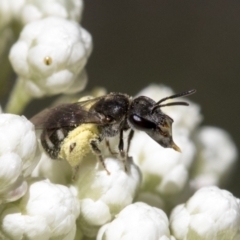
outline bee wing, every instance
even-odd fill
[[[96,98],[80,102],[59,105],[59,106],[47,109],[44,110],[32,117],[30,120],[35,126],[37,129],[46,128],[55,128],[68,127],[78,125],[84,123],[86,123],[103,124],[102,117],[101,115],[90,109],[101,97],[97,98]]]

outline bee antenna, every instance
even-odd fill
[[[188,106],[189,104],[186,102],[174,102],[160,105],[162,104],[159,103],[161,103],[169,99],[170,99],[186,96],[190,95],[195,93],[196,91],[197,90],[194,89],[184,92],[172,95],[173,96],[166,97],[158,101],[154,106],[152,110],[152,114],[153,113],[155,109],[167,106],[180,105]]]

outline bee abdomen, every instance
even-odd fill
[[[55,129],[46,129],[42,132],[41,137],[41,142],[44,149],[49,156],[53,159],[57,159],[60,151],[61,145],[64,139],[68,134],[71,129],[59,128]]]

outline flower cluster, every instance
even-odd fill
[[[240,227],[239,223],[240,219],[240,200],[234,197],[232,194],[225,190],[221,190],[216,187],[204,187],[197,191],[185,204],[181,204],[174,208],[171,214],[170,220],[172,232],[174,236],[178,239],[184,239],[188,240],[193,239],[200,239],[205,240],[216,239],[220,240],[231,239],[240,239]]]
[[[3,19],[0,31],[4,33],[4,37],[1,41],[0,46],[0,54],[7,46],[9,41],[15,41],[14,36],[20,35],[10,50],[9,59],[14,70],[18,76],[7,106],[7,111],[14,113],[21,113],[29,101],[33,98],[39,98],[48,95],[53,95],[61,93],[69,94],[78,92],[84,88],[87,81],[87,77],[84,68],[92,49],[92,42],[91,35],[83,28],[78,23],[81,17],[83,5],[82,0],[69,0],[71,1],[53,0],[49,1],[27,0],[18,1],[18,4],[12,3],[15,1],[2,0],[0,4],[0,12]],[[22,89],[26,90],[23,93]]]
[[[118,152],[119,136],[102,141],[98,146],[103,156],[104,165],[97,159],[96,152],[86,151],[77,166],[70,167],[67,150],[63,160],[53,160],[44,152],[40,139],[41,130],[35,129],[33,123],[24,117],[16,114],[21,113],[31,99],[58,94],[68,94],[68,99],[76,97],[71,95],[83,90],[87,82],[85,67],[92,48],[92,40],[90,34],[79,25],[83,4],[81,0],[64,1],[60,0],[24,0],[18,1],[0,0],[0,31],[3,36],[0,41],[0,58],[4,59],[8,48],[11,66],[18,76],[4,113],[1,109],[0,117],[0,239],[19,240],[23,239],[36,240],[41,239],[78,240],[85,239],[126,240],[130,239],[147,240],[190,240],[194,239],[213,240],[240,240],[240,201],[229,192],[220,188],[229,178],[237,158],[237,150],[228,133],[219,128],[208,126],[200,126],[202,118],[199,105],[188,100],[190,106],[169,106],[162,110],[174,120],[173,127],[173,141],[181,148],[182,154],[171,149],[163,148],[143,132],[135,131],[129,150],[129,157],[125,163]],[[173,94],[172,88],[156,84],[147,87],[139,93],[156,101]],[[101,90],[90,95],[97,96],[102,94]],[[74,142],[68,145],[67,149],[74,148]],[[84,133],[91,134],[92,126]],[[66,95],[57,102],[66,101]],[[51,141],[47,138],[46,143],[51,145]],[[64,133],[60,131],[57,133],[61,137]]]
[[[27,183],[25,179],[30,175],[34,168],[37,164],[39,160],[39,152],[37,149],[37,139],[33,124],[29,121],[23,116],[19,116],[12,114],[6,114],[0,113],[0,143],[1,141],[0,148],[0,198],[0,203],[7,202],[17,200],[25,194],[27,190]]]

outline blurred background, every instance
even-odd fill
[[[240,143],[240,106],[239,102],[240,72],[240,0],[204,0],[200,1],[192,0],[185,1],[153,0],[140,0],[136,1],[124,0],[102,0],[92,1],[86,0],[82,24],[84,28],[91,33],[94,43],[94,49],[87,65],[87,70],[89,77],[88,89],[98,86],[104,86],[109,91],[117,91],[134,95],[151,83],[163,83],[171,87],[176,92],[197,88],[197,93],[191,96],[191,100],[201,105],[204,118],[203,124],[216,126],[228,130],[239,149]],[[240,163],[235,170],[233,178],[228,189],[233,192],[236,196],[240,197]],[[42,109],[41,100],[34,100],[28,107],[25,113],[28,118],[37,112],[37,108]],[[6,95],[2,94],[0,99],[3,106],[6,101]],[[46,104],[53,99],[46,99]],[[11,87],[13,83],[9,83],[7,87]]]
[[[85,7],[82,24],[92,35],[94,43],[94,49],[87,66],[87,70],[89,77],[88,90],[97,85],[108,87],[108,91],[118,91],[134,95],[150,83],[163,83],[173,88],[176,93],[193,88],[197,88],[197,94],[191,96],[191,100],[200,104],[204,118],[203,124],[218,126],[228,131],[239,148],[240,144],[240,23],[240,0],[197,1],[141,0],[136,1],[124,0],[99,0],[97,1],[85,1]],[[229,189],[240,198],[240,163],[234,173]]]

